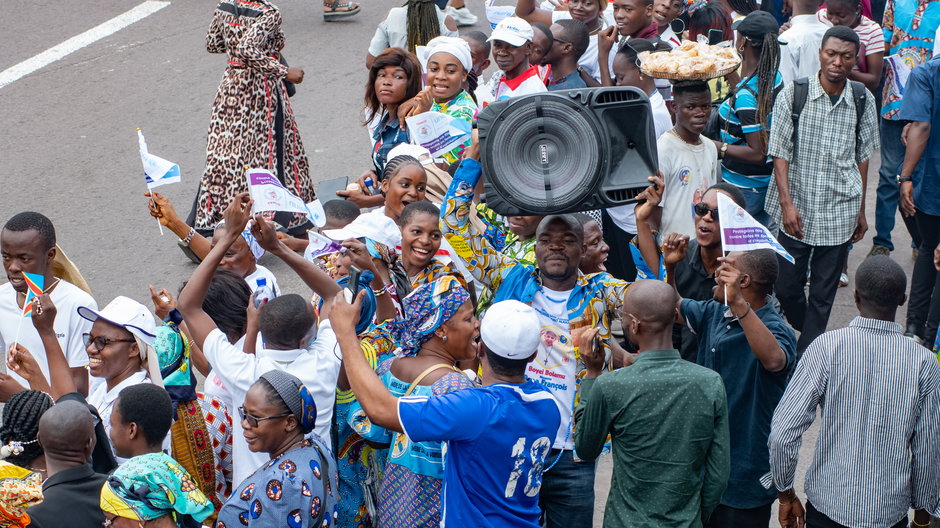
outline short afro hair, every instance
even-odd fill
[[[32,230],[37,231],[43,244],[44,249],[51,249],[55,247],[56,243],[56,235],[54,226],[50,219],[41,213],[28,211],[17,214],[8,220],[4,227],[4,229],[14,232],[22,232]]]
[[[827,41],[831,38],[836,38],[848,42],[853,43],[857,54],[860,48],[860,39],[854,30],[846,26],[833,26],[825,32],[820,45],[820,49],[824,48]]]
[[[678,98],[687,94],[710,94],[710,89],[707,83],[696,81],[688,81],[686,82],[678,82],[673,85],[672,90],[674,98]]]
[[[360,215],[360,209],[352,202],[341,199],[331,199],[323,203],[324,215],[329,219],[333,219],[342,222],[346,224],[350,223]]]
[[[756,284],[763,295],[768,295],[772,293],[779,273],[779,261],[775,251],[768,249],[760,249],[748,251],[743,253],[739,260],[741,270],[749,275],[752,282]]]
[[[436,218],[440,216],[440,208],[430,202],[424,201],[420,201],[411,203],[404,207],[399,217],[398,222],[399,227],[403,227],[407,225],[416,214],[427,214],[435,217]]]
[[[584,231],[581,221],[575,216],[569,213],[544,216],[540,222],[536,231],[536,236],[543,231],[546,227],[552,223],[559,222],[567,224],[575,234],[579,240],[579,242],[583,243],[584,237]]]
[[[730,197],[734,203],[743,208],[746,208],[746,200],[744,195],[740,188],[731,184],[724,182],[719,182],[707,188],[703,195],[712,190],[721,191]]]
[[[571,19],[564,19],[558,20],[554,23],[562,27],[568,40],[572,44],[575,57],[579,58],[585,53],[589,46],[590,42],[590,32],[584,22],[573,18]]]
[[[906,274],[900,265],[887,256],[880,255],[866,258],[858,267],[855,274],[855,287],[858,294],[861,298],[875,306],[884,309],[891,309],[900,306],[904,303],[907,286]]]
[[[116,403],[123,424],[135,423],[141,431],[149,446],[156,446],[161,444],[169,431],[172,423],[174,410],[169,396],[164,388],[150,383],[142,383],[127,387],[120,392]]]
[[[298,294],[287,294],[275,298],[266,303],[261,310],[260,331],[263,338],[267,343],[273,344],[283,347],[296,348],[300,342],[316,322],[316,318],[311,312],[311,304]]]

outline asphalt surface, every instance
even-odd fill
[[[210,109],[227,58],[205,52],[205,34],[212,17],[215,2],[174,0],[168,7],[0,89],[0,203],[0,220],[24,210],[40,211],[54,220],[60,244],[81,269],[102,306],[118,295],[126,295],[149,305],[148,284],[175,292],[195,267],[178,251],[173,234],[160,235],[156,221],[149,216],[135,130],[143,129],[151,152],[180,164],[184,181],[157,189],[170,198],[182,216],[189,210],[205,163],[205,144]],[[360,15],[331,24],[322,21],[320,4],[312,1],[284,0],[279,2],[287,44],[284,53],[291,65],[303,67],[307,74],[291,102],[316,180],[346,176],[352,179],[371,166],[369,138],[360,121],[366,74],[364,61],[371,34],[395,1],[366,2]],[[79,8],[60,2],[41,0],[20,5],[0,18],[0,72],[138,5],[140,0],[86,0]],[[842,288],[837,298],[829,328],[844,326],[856,315],[850,288]],[[301,282],[278,260],[267,256],[260,261],[275,272],[284,291],[308,294]],[[874,188],[878,175],[873,173],[867,199],[871,232],[851,253],[849,270],[854,270],[870,248],[874,213]],[[910,241],[900,224],[895,230],[896,260],[911,272]],[[596,525],[600,526],[609,478],[609,456],[599,467]],[[797,485],[799,491],[815,439],[813,429],[805,439]],[[482,3],[476,0],[469,7],[483,19]],[[476,29],[489,30],[484,20]]]

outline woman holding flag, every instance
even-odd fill
[[[222,80],[213,106],[208,135],[206,167],[188,223],[207,237],[221,219],[223,211],[236,194],[247,190],[246,168],[268,169],[289,191],[307,202],[314,201],[315,195],[307,159],[289,101],[289,86],[303,82],[304,72],[299,67],[287,66],[281,52],[286,42],[281,27],[281,15],[277,7],[265,0],[222,0],[217,7],[205,42],[209,53],[227,53],[228,65]],[[308,222],[305,215],[280,212],[274,216],[276,221],[302,237],[306,231]]]

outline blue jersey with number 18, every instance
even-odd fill
[[[444,481],[444,525],[458,527],[537,527],[540,514],[538,498],[542,475],[556,433],[560,424],[560,413],[551,393],[536,383],[526,382],[522,384],[495,384],[479,388],[465,389],[434,397],[406,397],[399,400],[398,415],[405,433],[413,441],[447,441]]]

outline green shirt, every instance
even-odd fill
[[[726,394],[721,378],[710,369],[682,360],[677,350],[643,350],[632,366],[605,373],[597,379],[583,379],[580,402],[575,413],[576,426],[574,436],[576,451],[580,457],[590,460],[599,455],[608,433],[612,436],[614,468],[604,522],[604,527],[699,527],[718,504],[730,473],[729,437]]]

